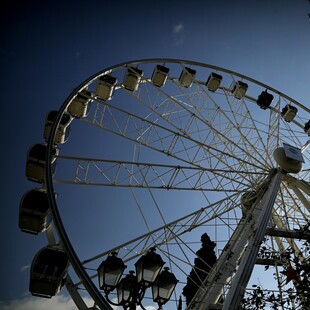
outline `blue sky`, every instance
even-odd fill
[[[30,145],[43,141],[44,118],[48,111],[58,108],[73,89],[89,76],[107,67],[127,61],[146,58],[178,58],[208,63],[235,71],[260,81],[309,106],[310,90],[309,74],[310,70],[310,20],[307,15],[310,11],[310,4],[307,0],[242,1],[129,1],[125,3],[116,1],[5,1],[0,5],[1,41],[0,55],[1,69],[1,80],[0,89],[3,114],[1,124],[2,160],[1,223],[1,250],[0,309],[35,309],[24,304],[19,308],[15,305],[18,301],[28,297],[29,266],[35,253],[46,243],[45,236],[34,237],[23,234],[18,227],[18,209],[21,196],[33,186],[25,177],[26,154]]]

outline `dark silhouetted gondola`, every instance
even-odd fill
[[[240,81],[236,81],[233,86],[231,91],[234,96],[236,99],[240,99],[244,97],[248,88],[248,84],[244,82]]]
[[[125,75],[123,84],[124,88],[132,92],[137,90],[140,82],[143,75],[143,71],[137,68],[133,67],[128,67],[128,68]]]
[[[286,122],[291,122],[295,117],[298,111],[298,109],[296,107],[289,104],[288,104],[282,109],[281,114],[281,115]]]
[[[45,182],[45,178],[46,170],[45,172],[46,165],[46,161],[45,156],[46,158],[47,145],[45,144],[36,144],[32,146],[31,146],[29,150],[28,150],[26,166],[26,175],[28,179],[28,180],[40,183],[44,183]],[[56,165],[56,157],[53,157],[52,164],[52,173],[54,173]],[[59,149],[55,148],[53,148],[53,156],[57,156],[59,152]]]
[[[169,68],[166,67],[161,65],[156,65],[156,66],[152,74],[152,75],[151,79],[153,84],[158,87],[160,87],[164,86],[167,80],[169,71]]]
[[[49,211],[49,207],[46,190],[40,189],[33,189],[24,194],[22,198],[20,203],[19,214],[19,226],[22,231],[34,234],[37,234],[46,230],[51,222],[51,215]]]
[[[195,78],[196,72],[197,71],[189,67],[184,67],[179,78],[179,81],[182,86],[186,88],[192,87],[191,86]]]
[[[117,83],[117,79],[114,77],[110,75],[103,75],[98,79],[98,83],[96,89],[96,93],[95,91],[96,96],[104,100],[108,100],[112,99],[113,94],[115,87]]]
[[[79,92],[69,105],[67,110],[69,114],[73,117],[79,118],[83,118],[87,116],[90,108],[92,99],[91,98],[91,92],[87,90],[81,90],[83,91]]]
[[[272,102],[273,98],[274,98],[272,94],[268,93],[266,89],[265,91],[262,91],[257,100],[257,104],[263,109],[267,109],[270,105]]]
[[[222,80],[222,76],[214,72],[212,72],[209,76],[207,81],[206,84],[207,88],[211,91],[214,92],[218,89],[220,85]]]
[[[70,130],[70,126],[72,119],[71,115],[67,113],[64,113],[58,125],[57,129],[55,133],[54,141],[54,144],[61,144],[65,143],[68,139]],[[50,111],[47,115],[45,121],[44,134],[44,138],[46,142],[48,141],[51,129],[58,113],[58,111]]]
[[[65,251],[58,247],[54,247],[48,246],[41,249],[36,255],[33,260],[31,268],[29,291],[30,291],[32,295],[37,296],[49,298],[56,295],[60,290],[64,284],[66,278],[69,261]]]

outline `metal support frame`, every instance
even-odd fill
[[[52,164],[46,164],[46,184],[50,208],[56,230],[62,245],[65,250],[67,255],[74,270],[79,277],[82,281],[84,286],[90,295],[93,299],[96,305],[102,310],[112,310],[111,305],[106,301],[90,278],[88,274],[83,267],[76,253],[75,252],[67,234],[60,216],[59,210],[58,210],[54,193],[52,178]],[[56,133],[57,127],[64,112],[72,97],[74,97],[77,91],[84,88],[95,76],[92,76],[71,93],[60,109],[58,113],[51,129],[47,145],[46,159],[46,163],[50,163],[52,162],[53,146],[54,137]],[[76,302],[73,294],[72,299]],[[81,305],[82,309],[84,308],[84,305]],[[70,289],[68,293],[71,293]]]
[[[266,235],[273,236],[288,238],[295,239],[306,239],[306,238],[302,232],[297,230],[291,230],[275,228],[267,228],[266,233]]]
[[[289,188],[291,188],[299,199],[307,209],[310,213],[310,203],[309,199],[305,197],[303,193],[304,193],[309,196],[310,196],[310,185],[304,181],[301,181],[289,175],[286,175],[284,179],[286,182]]]
[[[249,238],[248,244],[236,274],[233,279],[232,284],[223,306],[223,310],[233,309],[237,309],[244,294],[248,282],[255,264],[256,258],[261,244],[265,235],[265,233],[271,214],[272,210],[282,179],[282,173],[278,172],[260,203],[255,207],[259,216],[257,220],[253,218],[254,225],[253,234]]]
[[[196,295],[190,304],[187,309],[203,310],[208,309],[213,309],[219,302],[222,296],[224,287],[232,280],[231,284],[224,302],[222,309],[229,310],[237,309],[244,294],[246,287],[255,264],[260,245],[265,235],[266,230],[283,175],[279,170],[271,179],[269,187],[260,200],[255,203],[247,216],[241,220],[238,226],[223,251],[215,267],[210,273],[204,283],[199,289]]]
[[[218,300],[221,295],[221,290],[228,282],[236,270],[238,261],[240,257],[240,253],[244,253],[242,259],[248,256],[247,252],[253,252],[249,246],[251,245],[254,249],[258,248],[260,237],[264,234],[265,230],[260,228],[261,223],[266,226],[272,209],[272,204],[265,200],[268,195],[270,201],[276,198],[272,196],[276,191],[280,179],[280,173],[273,179],[271,188],[275,191],[268,190],[262,200],[260,200],[265,202],[256,204],[254,212],[249,212],[249,216],[242,220],[223,252],[224,254],[214,272],[211,272],[208,279],[215,289],[212,294],[214,300]],[[54,195],[52,172],[51,164],[54,137],[62,115],[76,94],[89,85],[100,76],[108,73],[113,69],[127,65],[129,64],[126,62],[105,69],[98,72],[87,79],[72,91],[59,110],[55,120],[51,129],[47,145],[46,161],[47,165],[46,170],[46,182],[48,197],[54,225],[62,245],[68,256],[72,267],[75,272],[92,298],[97,307],[103,310],[112,310],[112,308],[104,298],[82,265],[70,242],[60,216]],[[133,64],[159,62],[167,62],[167,61],[184,65],[188,63],[195,65],[217,70],[238,76],[270,90],[298,106],[302,107],[306,111],[310,112],[309,108],[304,107],[299,103],[276,90],[266,85],[255,80],[229,70],[197,62],[174,59],[142,59],[130,63]],[[206,301],[205,285],[203,285],[199,291],[200,306],[191,309],[206,309],[204,301]],[[236,272],[242,271],[241,264]],[[303,147],[302,152],[306,149],[309,143]],[[252,218],[257,218],[259,214],[259,222]],[[252,241],[248,243],[249,234]],[[237,285],[237,289],[240,289],[240,285]],[[253,255],[246,259],[250,260]],[[209,286],[209,282],[204,283]],[[302,125],[295,123],[300,127]],[[216,285],[221,282],[220,286]]]

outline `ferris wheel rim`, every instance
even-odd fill
[[[125,62],[106,68],[100,71],[88,78],[72,91],[59,110],[52,127],[47,144],[46,162],[51,164],[54,137],[56,132],[57,127],[66,108],[75,95],[82,89],[100,76],[116,68],[134,64],[171,62],[181,64],[191,64],[197,66],[201,66],[231,74],[252,82],[272,91],[289,100],[298,106],[302,107],[305,111],[310,112],[310,110],[295,100],[276,90],[267,85],[246,76],[227,69],[198,62],[186,60],[163,58],[155,58],[153,59],[142,59]],[[110,305],[106,302],[85,271],[70,242],[60,216],[55,198],[52,194],[54,191],[51,165],[47,163],[46,170],[46,184],[49,202],[51,211],[57,232],[68,255],[72,265],[75,270],[84,281],[83,283],[86,288],[93,292],[93,298],[101,309],[111,309]]]

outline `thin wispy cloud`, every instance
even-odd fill
[[[56,310],[54,309],[61,310],[76,310],[77,308],[71,298],[63,295],[58,295],[50,299],[34,297],[30,296],[22,299],[18,299],[7,302],[0,302],[0,310]]]
[[[185,37],[185,29],[183,24],[182,22],[174,25],[173,24],[172,31],[173,45],[176,46],[178,46],[184,43]]]
[[[173,26],[173,33],[179,33],[183,31],[184,31],[184,27],[182,23],[180,23],[178,24]]]

